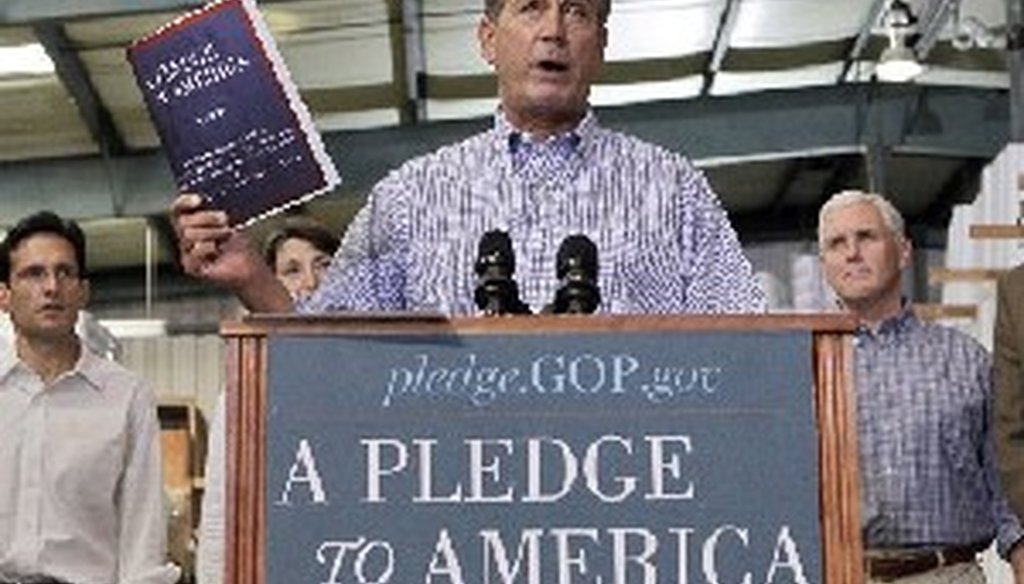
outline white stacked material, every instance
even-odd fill
[[[980,191],[973,204],[957,206],[954,210],[947,237],[946,267],[954,269],[988,268],[1001,269],[1012,267],[1024,260],[1024,241],[1012,239],[973,239],[969,237],[970,226],[985,224],[1011,224],[1021,216],[1021,194],[1019,188],[1019,177],[1024,174],[1024,144],[1009,144],[983,172]],[[995,282],[948,282],[942,288],[942,303],[947,304],[972,304],[978,307],[978,318],[967,320],[952,320],[947,323],[969,333],[990,349],[995,311]]]

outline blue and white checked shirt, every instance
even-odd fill
[[[884,321],[875,333],[863,328],[855,336],[855,376],[862,476],[862,512],[865,543],[868,548],[939,547],[989,541],[996,535],[1000,553],[1004,556],[1024,532],[998,486],[991,433],[992,385],[992,363],[989,353],[972,338],[953,329],[920,321],[906,306],[899,315]]]
[[[516,277],[522,298],[536,312],[553,300],[558,284],[554,270],[557,250],[564,237],[581,232],[595,242],[599,253],[599,283],[603,302],[598,311],[620,313],[721,313],[763,311],[764,299],[725,212],[703,176],[684,156],[600,127],[591,111],[574,131],[536,143],[512,128],[499,111],[494,128],[404,164],[376,185],[362,210],[353,221],[319,289],[298,307],[303,312],[346,310],[418,310],[460,315],[474,314],[475,265],[478,241],[487,230],[500,229],[509,232],[516,258]]]

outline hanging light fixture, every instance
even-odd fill
[[[890,45],[881,53],[875,72],[878,79],[885,82],[907,82],[919,76],[926,68],[918,61],[912,48],[908,46],[910,38],[913,34],[916,23],[916,19],[911,12],[910,7],[902,0],[893,0],[890,5],[885,17],[885,24]]]

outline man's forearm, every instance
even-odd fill
[[[269,269],[256,271],[252,278],[241,287],[235,290],[236,295],[246,308],[253,313],[289,313],[294,311],[294,304],[290,296],[285,288]]]

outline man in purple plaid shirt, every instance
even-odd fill
[[[684,156],[602,127],[588,104],[590,86],[603,64],[610,0],[487,0],[478,31],[481,53],[496,72],[501,104],[491,129],[403,164],[374,187],[363,210],[356,216],[318,291],[297,306],[247,244],[244,235],[229,228],[224,212],[202,208],[202,198],[192,193],[177,198],[172,210],[183,268],[189,273],[230,288],[253,312],[418,310],[454,315],[473,314],[474,300],[476,246],[483,234],[494,229],[507,232],[512,242],[522,300],[535,312],[551,302],[559,285],[554,266],[560,242],[575,234],[584,234],[597,245],[599,260],[600,313],[730,313],[763,311],[764,298],[722,206],[702,175]]]
[[[911,248],[900,213],[880,195],[848,190],[832,197],[821,209],[819,221],[820,255],[826,279],[845,308],[857,316],[859,324],[855,337],[855,376],[862,494],[862,524],[869,582],[890,582],[984,584],[985,578],[976,556],[995,540],[1000,555],[1011,562],[1017,583],[1024,581],[1024,546],[1018,545],[1024,532],[998,485],[991,432],[993,389],[991,359],[986,349],[967,335],[917,318],[901,294],[901,273],[911,260]]]

